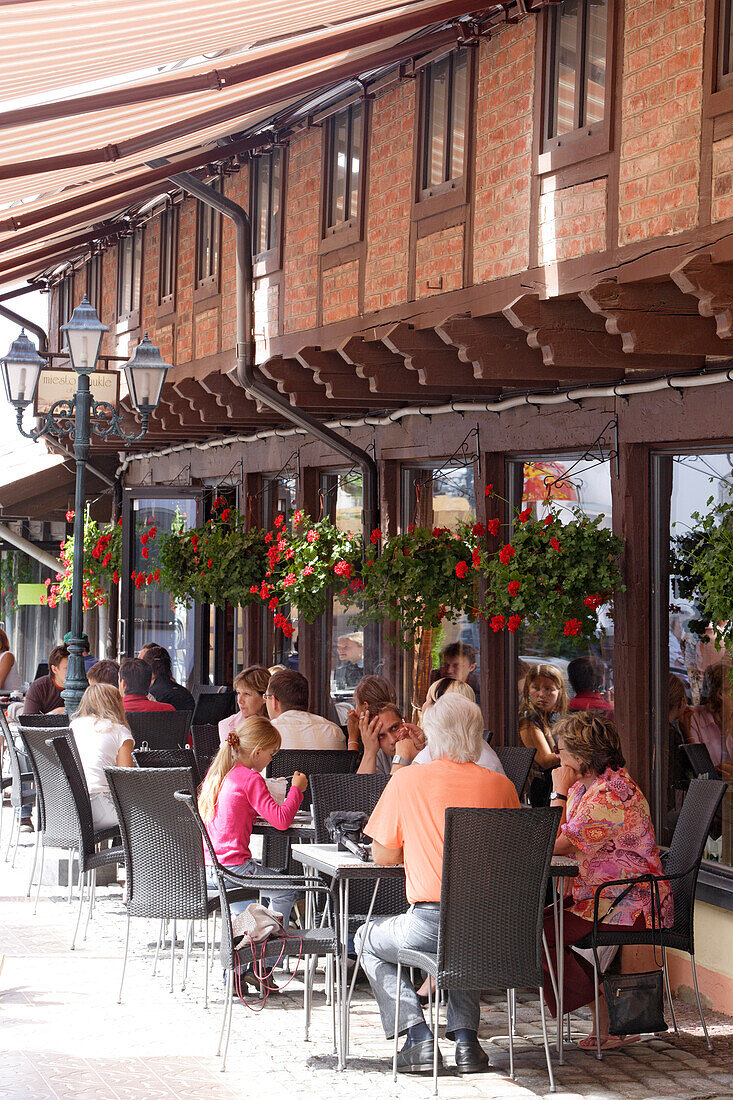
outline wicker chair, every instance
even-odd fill
[[[490,745],[492,741],[493,737],[493,731],[488,729],[483,729],[483,739],[485,743]]]
[[[398,951],[396,1021],[393,1060],[393,1076],[396,1081],[400,982],[402,966],[418,967],[427,971],[436,983],[433,1026],[434,1044],[433,1085],[437,1096],[438,1048],[438,1023],[441,990],[506,990],[509,1022],[510,1077],[515,1079],[513,1042],[515,990],[525,988],[538,989],[545,1051],[551,1093],[555,1091],[544,1010],[543,981],[543,926],[544,904],[553,851],[561,814],[558,808],[542,808],[530,810],[450,808],[446,810],[438,945],[436,955],[403,947]]]
[[[181,749],[161,750],[134,750],[132,754],[136,765],[140,768],[186,768],[190,770],[194,790],[198,790],[201,780],[194,752],[190,748],[186,747]]]
[[[70,723],[69,714],[20,714],[18,717],[18,723],[21,727],[27,728],[61,729],[69,727]]]
[[[65,736],[78,768],[83,778],[83,769],[72,731],[49,727],[45,728],[24,728],[19,734],[30,761],[38,794],[40,830],[41,860],[34,905],[35,915],[40,894],[46,848],[59,848],[67,850],[69,862],[68,898],[71,903],[73,888],[73,853],[78,850],[79,836],[77,811],[57,753],[49,741],[55,736]],[[116,827],[95,831],[95,842],[114,838],[119,831]]]
[[[584,948],[592,948],[594,937],[596,946],[618,945],[616,946],[661,944],[665,986],[675,1033],[679,1033],[670,990],[665,951],[669,948],[689,953],[698,1012],[709,1052],[713,1049],[708,1033],[699,994],[695,962],[694,939],[694,908],[697,880],[709,830],[726,792],[727,782],[697,778],[691,781],[675,828],[670,847],[662,858],[663,876],[644,875],[637,878],[604,883],[596,892],[594,907],[594,932],[576,946]],[[627,888],[633,883],[651,883],[655,881],[670,883],[672,889],[674,912],[672,928],[634,930],[617,925],[598,923],[599,906],[603,893],[608,887],[620,885]],[[598,1022],[599,1000],[599,975],[594,966],[597,1058],[602,1059]]]
[[[214,724],[192,724],[190,728],[190,734],[200,776],[205,776],[220,746],[218,726]]]
[[[104,769],[119,820],[127,872],[126,903],[128,916],[123,964],[118,1000],[120,1004],[128,955],[130,919],[134,916],[172,922],[170,987],[173,991],[176,938],[176,921],[206,921],[205,957],[205,1005],[208,1005],[208,916],[219,907],[218,895],[208,893],[201,837],[186,808],[174,799],[174,793],[191,787],[191,768],[114,768]],[[184,963],[184,985],[190,940],[187,936]],[[243,897],[256,897],[256,891],[240,892]]]
[[[714,779],[718,779],[718,773],[712,760],[707,746],[701,743],[682,743],[680,747],[686,755],[692,769],[693,775],[697,778]]]
[[[520,801],[534,761],[536,750],[522,745],[517,746],[497,746],[495,750],[507,777],[514,783]]]
[[[76,812],[78,834],[77,847],[81,880],[78,914],[70,949],[74,951],[84,900],[85,885],[89,886],[88,908],[84,939],[94,906],[97,870],[101,867],[124,862],[124,850],[119,844],[97,851],[96,843],[98,834],[94,830],[91,804],[84,773],[80,770],[68,736],[56,736],[46,742],[56,754],[68,788],[67,795]]]
[[[250,889],[255,888],[266,892],[274,887],[296,888],[308,895],[330,892],[303,877],[257,876],[238,877],[219,863],[205,825],[201,818],[193,796],[187,792],[179,792],[175,796],[182,806],[187,807],[192,819],[197,825],[216,873],[221,905],[222,928],[220,958],[227,975],[225,1004],[217,1056],[219,1055],[226,1024],[226,1039],[221,1070],[225,1070],[231,1022],[236,969],[247,959],[234,947],[231,919],[229,881],[235,879]],[[337,935],[334,927],[323,926],[305,929],[285,940],[275,939],[267,943],[262,961],[266,965],[274,965],[285,957],[302,956],[307,960],[304,987],[305,1040],[308,1040],[311,1004],[312,984],[316,961],[319,956],[335,957],[337,950]],[[336,1015],[334,1011],[334,1044],[336,1044]]]
[[[237,701],[236,692],[228,688],[211,692],[199,692],[198,697],[194,688],[194,695],[196,706],[193,715],[193,724],[198,725],[212,724],[217,725],[219,721],[235,713],[237,709]]]
[[[126,717],[137,747],[154,750],[183,748],[186,744],[192,716],[192,711],[143,711],[141,712],[127,712]]]
[[[19,842],[21,818],[32,811],[36,798],[33,774],[25,757],[25,752],[19,754],[15,741],[15,736],[11,731],[2,708],[0,708],[0,727],[8,754],[11,772],[10,781],[10,799],[13,812],[11,820],[11,830],[4,861],[8,861],[11,846],[15,835],[12,864],[14,868]],[[40,799],[39,801],[39,818],[36,833],[36,853],[38,845],[38,829],[40,829]]]

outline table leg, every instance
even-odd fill
[[[339,914],[340,936],[340,950],[341,954],[340,963],[341,978],[340,983],[340,1018],[339,1022],[341,1046],[339,1062],[339,1070],[345,1069],[347,1050],[347,1018],[348,1006],[347,1001],[348,979],[348,879],[339,878]]]
[[[364,929],[359,949],[353,969],[352,978],[348,991],[346,1007],[347,1031],[347,1054],[348,1052],[349,1025],[350,1023],[350,1007],[356,981],[363,951],[365,940],[371,922],[372,914],[379,886],[381,879],[377,879],[375,885],[363,928]]]
[[[558,1041],[557,1045],[558,1055],[558,1062],[561,1066],[564,1061],[564,1032],[563,1028],[564,1006],[564,877],[559,877],[557,881],[559,904],[557,950],[556,948],[558,996],[557,1007]]]

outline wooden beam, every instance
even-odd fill
[[[402,357],[407,368],[417,374],[423,386],[445,386],[452,383],[454,393],[458,387],[473,389],[477,387],[477,380],[473,365],[464,363],[459,360],[456,348],[445,343],[434,329],[416,329],[408,323],[400,323],[390,327],[382,337],[383,342],[389,350]]]
[[[733,338],[733,263],[715,263],[709,252],[696,254],[670,273],[672,280],[683,293],[697,298],[697,308],[700,315],[705,318],[715,318],[717,337],[727,340]]]

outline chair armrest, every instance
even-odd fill
[[[221,866],[218,869],[225,879],[255,890],[282,889],[295,889],[304,893],[320,893],[330,896],[334,895],[331,889],[301,877],[279,876],[241,875],[228,868]]]

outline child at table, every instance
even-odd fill
[[[277,876],[276,872],[264,866],[250,855],[250,839],[255,820],[259,815],[280,831],[290,827],[299,808],[308,783],[307,777],[298,771],[293,774],[291,788],[283,805],[279,805],[271,796],[261,773],[268,765],[280,747],[280,734],[268,719],[256,715],[242,720],[237,731],[232,731],[221,746],[208,771],[201,788],[198,801],[199,810],[206,825],[219,863],[240,875],[256,875]],[[286,928],[297,897],[297,891],[270,891],[265,902],[281,914]],[[207,880],[210,887],[216,889],[216,877],[212,867],[207,865]],[[233,914],[243,911],[248,902],[240,902],[231,905]]]

